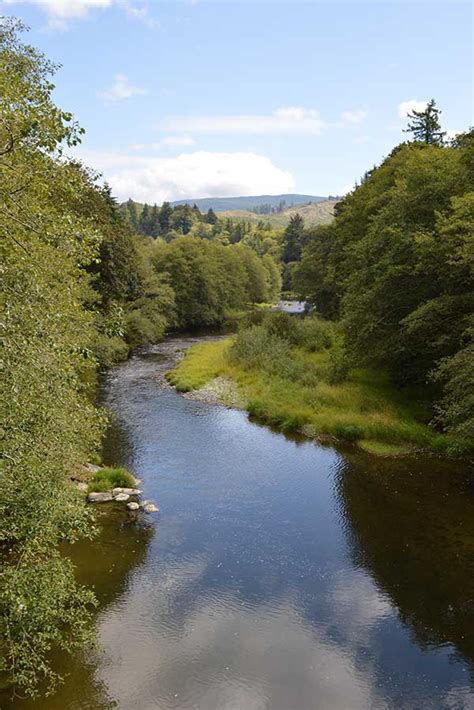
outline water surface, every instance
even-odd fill
[[[111,371],[104,382],[103,402],[116,416],[106,447],[107,462],[127,466],[142,479],[145,496],[160,505],[161,514],[136,520],[124,511],[111,515],[103,510],[105,529],[97,543],[76,545],[72,550],[82,581],[95,584],[102,605],[97,624],[101,649],[70,661],[56,660],[72,673],[56,696],[32,703],[5,699],[1,707],[9,710],[33,707],[42,710],[188,710],[340,710],[449,708],[459,710],[474,708],[474,544],[473,481],[465,465],[432,459],[376,459],[349,448],[341,451],[286,437],[249,421],[245,413],[183,398],[164,385],[160,373],[169,368],[171,352],[193,341],[182,337],[152,348]]]

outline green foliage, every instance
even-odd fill
[[[89,354],[94,337],[94,319],[84,306],[91,294],[85,269],[97,258],[101,238],[87,217],[75,215],[72,205],[78,194],[86,194],[91,184],[73,165],[55,160],[64,142],[73,144],[81,134],[68,115],[52,105],[50,75],[54,67],[32,48],[22,44],[17,37],[19,26],[7,21],[0,26],[0,142],[3,152],[0,168],[0,227],[3,237],[1,247],[4,305],[2,342],[4,375],[1,385],[4,465],[0,483],[0,539],[3,545],[0,573],[0,630],[3,636],[2,663],[12,681],[33,695],[42,680],[52,685],[57,680],[48,663],[51,648],[74,649],[87,638],[93,595],[77,586],[70,563],[58,554],[59,542],[93,534],[92,516],[68,479],[71,471],[85,461],[98,445],[102,427],[101,419],[87,397],[87,382],[96,365]]]
[[[358,427],[354,425],[346,424],[338,424],[335,428],[335,433],[337,437],[343,440],[350,441],[355,441],[359,439],[363,436],[363,431]]]
[[[292,216],[283,236],[283,244],[282,261],[285,263],[295,262],[300,259],[304,230],[304,222],[302,217],[298,213]]]
[[[175,321],[179,327],[214,326],[223,323],[229,311],[245,307],[249,303],[267,300],[277,286],[278,281],[276,269],[249,249],[240,245],[227,247],[215,242],[210,242],[189,236],[175,239],[168,244],[155,242],[150,257],[160,277],[173,289],[175,297],[174,305]]]
[[[120,467],[116,468],[104,467],[95,473],[92,479],[89,483],[88,490],[90,492],[101,492],[110,490],[116,487],[135,488],[135,479],[126,469]]]
[[[472,436],[470,427],[472,402],[469,393],[470,376],[468,335],[474,304],[474,142],[471,132],[457,137],[450,146],[441,145],[438,127],[431,123],[422,129],[428,131],[423,141],[398,146],[382,164],[365,175],[361,184],[337,205],[335,221],[330,225],[310,233],[299,264],[295,267],[294,282],[301,296],[308,299],[322,315],[342,320],[350,362],[388,370],[398,385],[420,384],[433,401],[434,424],[454,433],[463,447]],[[433,374],[437,387],[427,385]],[[438,111],[432,106],[426,110],[430,114]],[[422,113],[421,124],[429,118]]]

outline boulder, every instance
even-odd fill
[[[140,507],[140,506],[137,502],[133,501],[127,503],[127,508],[132,511],[135,511],[139,509]]]
[[[114,488],[112,492],[114,496],[116,496],[120,494],[126,494],[130,496],[140,495],[143,492],[139,489],[133,488],[117,487],[115,488]]]
[[[130,495],[126,493],[120,493],[114,496],[114,500],[120,502],[125,502],[129,500],[130,499]]]
[[[144,512],[148,513],[159,512],[159,508],[152,502],[151,501],[147,501],[143,504],[143,508]]]
[[[111,491],[107,491],[103,492],[92,492],[88,494],[87,500],[92,503],[101,503],[108,502],[113,500],[113,496]]]

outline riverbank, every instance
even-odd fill
[[[414,393],[402,393],[394,388],[385,374],[363,369],[350,370],[343,382],[331,384],[327,374],[332,351],[308,352],[298,347],[291,348],[290,354],[295,367],[317,375],[315,382],[309,384],[282,376],[276,369],[272,372],[256,368],[247,368],[229,356],[234,339],[230,337],[217,341],[198,344],[188,350],[181,361],[167,374],[167,379],[180,392],[188,396],[244,409],[257,420],[277,427],[286,432],[296,432],[321,441],[350,441],[369,453],[385,456],[403,455],[420,450],[443,452],[448,448],[449,439],[432,431],[423,420],[426,415],[425,404],[417,400]]]

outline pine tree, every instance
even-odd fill
[[[439,121],[439,117],[442,112],[436,107],[435,100],[432,98],[423,111],[419,111],[413,110],[407,117],[412,120],[404,131],[413,134],[415,140],[429,144],[434,144],[443,145],[446,132],[441,130]]]
[[[206,222],[209,224],[214,225],[216,224],[218,220],[217,216],[212,208],[209,208],[209,209],[206,215]]]
[[[164,237],[170,230],[170,218],[173,212],[173,208],[171,207],[170,203],[165,201],[162,205],[160,211],[159,216],[159,220],[161,233]]]
[[[292,216],[284,234],[283,243],[283,247],[282,262],[287,263],[297,261],[300,259],[304,229],[304,219],[297,213],[296,215]]]
[[[145,203],[139,221],[139,231],[146,235],[150,234],[150,211],[149,207],[147,203]]]
[[[159,236],[161,231],[160,218],[160,212],[157,206],[155,202],[150,214],[149,225],[149,232],[150,236],[155,237]]]

